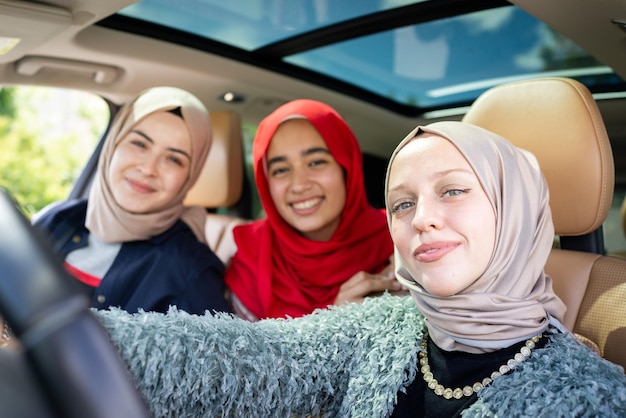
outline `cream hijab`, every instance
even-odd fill
[[[183,201],[188,191],[197,180],[205,163],[212,140],[212,134],[208,112],[202,103],[192,93],[173,87],[156,87],[144,91],[120,109],[106,137],[99,161],[95,178],[89,195],[85,225],[97,238],[105,242],[114,243],[148,239],[165,232],[180,218],[189,225],[199,240],[206,243],[204,228],[207,212],[201,207],[183,207]],[[179,108],[191,137],[191,160],[188,178],[179,192],[167,206],[155,212],[141,214],[129,212],[120,207],[113,197],[108,177],[108,171],[112,156],[119,141],[142,119],[155,112],[172,110]]]
[[[509,346],[544,331],[551,322],[559,327],[566,307],[553,291],[551,278],[544,273],[544,266],[553,243],[554,231],[549,204],[549,194],[546,181],[533,154],[517,148],[499,136],[476,126],[461,122],[439,122],[416,128],[398,145],[390,160],[385,187],[387,193],[389,170],[398,152],[410,141],[418,140],[421,133],[432,133],[447,139],[454,144],[472,167],[496,214],[496,230],[495,245],[490,262],[481,276],[470,286],[454,296],[440,297],[430,294],[418,284],[419,271],[410,271],[396,250],[395,266],[397,279],[409,288],[417,306],[424,315],[430,336],[439,347],[448,351],[458,350],[474,353],[486,352]],[[390,228],[392,220],[388,212],[388,221]]]

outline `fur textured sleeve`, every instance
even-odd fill
[[[550,340],[544,348],[533,351],[532,356],[518,367],[515,372],[496,380],[479,394],[479,400],[462,413],[463,418],[512,417],[626,417],[626,376],[622,367],[603,359],[590,349],[579,342],[570,334],[557,333],[550,335]]]
[[[152,313],[129,314],[120,310],[94,311],[111,336],[148,404],[154,417],[196,418],[201,417],[306,417],[388,417],[393,410],[398,392],[419,376],[417,369],[417,347],[422,338],[424,322],[411,298],[385,295],[357,304],[321,310],[301,318],[289,320],[265,320],[253,323],[225,315],[196,316],[172,309],[166,314]],[[537,350],[512,373],[498,379],[479,393],[479,400],[463,412],[463,417],[626,417],[626,377],[622,368],[601,358],[569,334],[554,333],[545,347]]]
[[[202,417],[280,416],[389,416],[395,403],[397,391],[412,381],[416,374],[417,347],[424,324],[411,298],[385,295],[367,300],[363,303],[322,310],[301,318],[290,320],[265,320],[253,323],[225,315],[196,316],[172,309],[166,314],[150,313],[128,314],[120,310],[96,311],[96,315],[108,331],[155,417],[197,418]]]

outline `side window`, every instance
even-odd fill
[[[25,215],[29,217],[50,203],[67,198],[74,182],[95,148],[109,121],[109,108],[105,100],[96,95],[85,92],[58,88],[27,86],[0,86],[0,172],[0,187],[8,191],[17,201]]]

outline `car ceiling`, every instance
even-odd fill
[[[327,102],[336,108],[353,128],[365,152],[386,158],[398,141],[417,125],[440,119],[461,119],[463,108],[441,118],[427,119],[422,115],[408,116],[377,104],[349,96],[327,84],[323,87],[272,71],[269,67],[258,67],[222,56],[201,52],[193,48],[174,47],[167,42],[95,24],[135,2],[120,0],[64,0],[33,2],[0,0],[0,36],[15,36],[23,39],[10,53],[0,56],[0,83],[64,86],[96,92],[115,103],[121,103],[146,88],[156,85],[176,85],[190,90],[199,96],[210,110],[227,109],[239,112],[245,122],[255,124],[280,104],[297,97],[307,97]],[[511,2],[548,24],[575,42],[626,80],[626,32],[612,21],[626,20],[626,1],[595,0],[592,7],[587,0],[516,0]],[[611,140],[616,160],[617,184],[626,188],[626,161],[626,120],[624,116],[625,98],[619,95],[608,100],[596,95]],[[219,99],[225,91],[233,91],[246,96],[244,104],[225,103]],[[274,45],[274,51],[295,45]]]

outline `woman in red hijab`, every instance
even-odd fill
[[[253,160],[256,184],[267,218],[234,228],[237,251],[226,273],[226,282],[232,294],[233,302],[239,314],[249,319],[297,317],[330,305],[362,300],[366,295],[387,290],[395,291],[401,288],[393,275],[389,262],[393,249],[384,211],[374,208],[368,203],[364,184],[361,150],[353,133],[341,116],[329,106],[313,100],[295,100],[280,107],[264,119],[259,126],[253,145]]]

